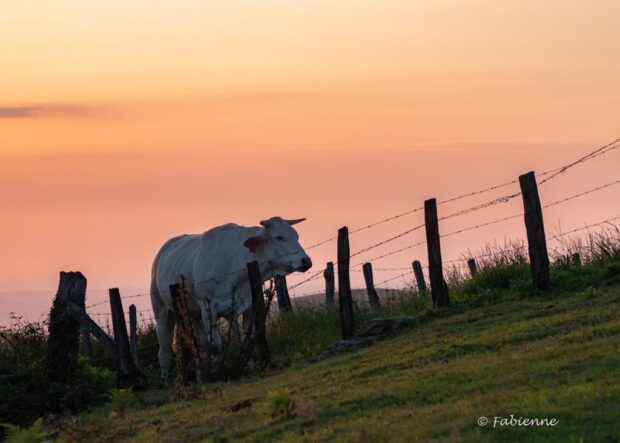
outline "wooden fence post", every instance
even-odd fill
[[[129,334],[130,348],[131,355],[135,366],[139,367],[138,347],[137,324],[137,314],[136,307],[133,303],[129,308],[129,320],[130,330]]]
[[[76,368],[79,351],[80,325],[72,316],[65,315],[66,307],[72,303],[84,308],[87,280],[80,272],[61,272],[58,290],[53,302],[49,318],[49,333],[47,341],[46,364],[45,368],[47,377],[50,382],[63,382],[69,380]]]
[[[281,312],[290,311],[292,308],[290,297],[287,286],[286,276],[282,275],[275,276],[275,285],[278,307]]]
[[[477,268],[477,264],[475,259],[474,258],[470,258],[467,262],[468,268],[469,266],[470,273],[472,277],[478,272]]]
[[[266,309],[259,266],[257,262],[254,261],[247,264],[248,275],[252,297],[252,312],[255,342],[257,346],[258,357],[263,368],[269,367],[270,359],[270,353],[266,337]]]
[[[425,223],[427,242],[430,281],[433,303],[434,307],[441,308],[449,306],[449,292],[443,276],[440,237],[438,224],[437,207],[436,199],[425,200]]]
[[[581,267],[582,263],[581,260],[580,253],[576,252],[578,253],[573,253],[571,257],[571,264],[576,267]]]
[[[111,288],[109,291],[109,298],[111,310],[114,335],[114,340],[118,348],[119,355],[117,373],[117,385],[119,388],[138,387],[140,383],[140,373],[131,358],[131,354],[127,329],[119,288]]]
[[[414,260],[412,264],[413,270],[417,285],[419,295],[423,295],[427,292],[427,288],[421,264],[418,260]]]
[[[187,311],[184,289],[180,284],[175,283],[169,286],[172,301],[176,319],[176,328],[175,330],[177,345],[180,350],[176,357],[177,364],[182,384],[199,380],[201,376],[201,367],[202,363],[194,340],[192,324]]]
[[[374,284],[372,265],[370,262],[363,264],[363,274],[365,281],[369,302],[372,307],[376,308],[380,308],[380,302],[379,297],[375,289]]]
[[[535,174],[531,171],[519,177],[520,186],[523,200],[524,210],[524,216],[528,241],[528,249],[530,258],[531,270],[535,286],[538,290],[545,291],[550,289],[551,283],[549,271],[549,263],[541,204],[538,192]]]
[[[348,229],[346,226],[339,229],[338,234],[337,252],[338,260],[338,283],[339,305],[341,325],[341,334],[343,339],[348,339],[354,336],[355,332],[352,292],[351,293],[349,266],[350,264],[350,251],[348,235]]]
[[[335,297],[335,287],[334,266],[334,262],[327,262],[326,268],[324,272],[326,297],[326,305],[333,305]]]

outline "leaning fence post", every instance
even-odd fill
[[[380,308],[380,302],[379,297],[375,289],[374,284],[372,265],[370,262],[363,264],[363,274],[367,290],[368,297],[370,305],[375,308]]]
[[[68,380],[72,375],[76,368],[79,351],[80,327],[79,322],[65,312],[67,307],[71,304],[75,304],[84,309],[87,280],[80,272],[61,272],[58,290],[53,302],[49,317],[49,333],[47,341],[46,363],[45,369],[48,380],[52,382],[62,382]]]
[[[254,261],[247,264],[248,275],[252,297],[252,312],[255,342],[257,346],[258,357],[263,367],[267,367],[270,362],[270,354],[266,336],[266,309],[259,266],[257,262]]]
[[[550,289],[551,284],[549,270],[549,262],[541,203],[538,192],[535,174],[532,171],[520,176],[519,179],[524,208],[524,216],[528,241],[528,246],[532,275],[536,288],[542,291]]]
[[[82,329],[86,334],[91,335],[98,340],[100,344],[104,347],[106,352],[111,355],[116,363],[118,359],[118,348],[113,339],[109,337],[101,327],[89,317],[84,308],[73,303],[69,303],[66,308],[66,313],[77,321],[80,325]]]
[[[137,326],[137,314],[136,307],[133,303],[129,308],[129,316],[130,334],[129,332],[130,350],[132,359],[136,367],[139,367],[138,347]]]
[[[335,286],[334,267],[334,262],[328,262],[324,271],[326,298],[326,305],[334,305]]]
[[[277,275],[275,278],[275,284],[276,292],[278,307],[281,312],[286,311],[290,311],[292,307],[290,297],[287,286],[286,276],[282,275]]]
[[[138,385],[140,374],[136,366],[131,358],[131,354],[127,329],[119,288],[111,288],[109,291],[109,298],[113,323],[114,339],[118,348],[119,355],[117,373],[117,384],[119,388],[125,388]]]
[[[473,258],[471,258],[467,260],[467,264],[470,271],[471,276],[472,276],[476,275],[478,271],[477,268],[477,264],[475,259]]]
[[[448,288],[444,280],[443,273],[441,252],[440,237],[438,224],[437,207],[436,199],[425,200],[425,221],[429,268],[429,274],[433,304],[434,307],[441,308],[449,306],[449,293]]]
[[[341,334],[343,339],[350,339],[355,333],[353,306],[349,269],[350,259],[350,251],[348,235],[348,229],[346,226],[339,229],[338,234],[337,254],[338,258],[338,283],[339,305],[341,325]]]
[[[93,365],[92,345],[91,336],[89,331],[81,326],[81,335],[82,347],[84,355],[88,359],[89,364]]]
[[[421,264],[418,260],[414,260],[412,264],[413,270],[417,285],[419,295],[425,295],[427,288]]]

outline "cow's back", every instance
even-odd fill
[[[179,282],[179,278],[182,274],[185,278],[193,278],[190,274],[193,268],[193,263],[197,254],[199,253],[200,241],[200,235],[182,235],[168,240],[160,249],[155,258],[152,269],[152,277],[151,288],[153,309],[157,310],[156,303],[159,299],[160,304],[165,304],[168,309],[172,308],[171,300],[169,290],[171,284]]]
[[[171,239],[164,244],[158,253],[153,264],[152,277],[152,292],[157,294],[158,298],[171,310],[172,306],[169,290],[169,285],[179,282],[180,275],[186,278],[192,292],[198,288],[202,292],[209,292],[213,287],[234,276],[235,271],[244,270],[246,262],[249,261],[247,249],[243,246],[244,240],[260,231],[259,227],[245,227],[234,224],[226,224],[196,235],[182,235]],[[156,300],[152,297],[154,311],[156,309]]]

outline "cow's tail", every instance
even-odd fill
[[[152,265],[151,276],[150,294],[152,307],[156,318],[157,318],[159,309],[161,309],[163,302],[159,290],[157,282],[157,277],[158,265],[160,254],[159,252],[155,258]]]

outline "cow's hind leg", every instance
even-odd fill
[[[170,367],[172,358],[172,346],[175,321],[174,313],[166,308],[163,308],[157,315],[157,324],[156,331],[159,344],[159,350],[158,357],[160,365],[161,377],[164,384],[168,385]]]

